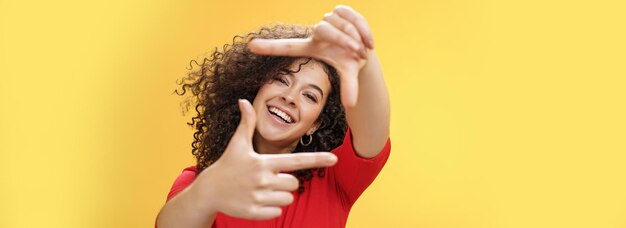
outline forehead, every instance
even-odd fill
[[[298,72],[293,74],[294,78],[300,83],[313,84],[318,86],[323,90],[324,94],[328,94],[331,87],[329,76],[326,72],[324,66],[320,62],[313,60],[308,61],[308,63],[306,59],[300,59],[295,61],[292,65],[290,70]]]

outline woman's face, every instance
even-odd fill
[[[302,66],[301,70],[297,73],[285,75],[278,75],[269,82],[263,85],[258,92],[254,100],[253,105],[257,115],[257,119],[255,136],[255,144],[260,143],[270,144],[270,147],[289,148],[295,146],[299,139],[306,134],[311,134],[317,129],[318,125],[316,121],[323,109],[330,91],[331,85],[328,76],[319,62],[312,60]],[[292,70],[297,70],[298,66],[305,60],[298,60],[292,66]]]

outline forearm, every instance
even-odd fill
[[[360,70],[358,78],[359,83],[357,104],[353,108],[346,110],[347,116],[347,120],[352,132],[353,144],[359,156],[369,158],[376,156],[384,146],[389,136],[390,114],[390,104],[388,91],[384,79],[381,66],[374,51],[369,51],[369,57],[365,66]]]
[[[179,227],[192,228],[206,228],[211,227],[215,219],[216,212],[210,209],[205,205],[199,205],[197,197],[194,197],[194,190],[190,186],[166,203],[161,210],[157,218],[157,227],[160,228]]]

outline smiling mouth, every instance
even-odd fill
[[[288,124],[290,124],[294,123],[294,122],[293,118],[286,113],[277,108],[272,106],[268,106],[268,109],[271,114],[277,117],[281,120]]]

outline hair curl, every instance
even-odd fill
[[[190,61],[190,66],[188,75],[178,82],[183,92],[176,90],[175,93],[182,96],[191,91],[191,96],[183,101],[182,105],[187,110],[195,104],[196,116],[191,118],[191,122],[186,123],[196,129],[193,135],[192,152],[197,161],[197,173],[201,172],[220,158],[237,127],[240,120],[240,113],[237,103],[237,99],[247,99],[252,103],[261,86],[273,79],[276,75],[300,72],[301,66],[311,61],[317,61],[322,65],[329,78],[332,87],[323,110],[317,120],[320,126],[313,136],[313,142],[307,146],[298,145],[293,152],[329,151],[341,144],[347,129],[347,124],[344,109],[340,102],[339,77],[337,71],[331,66],[319,60],[308,58],[300,64],[296,70],[292,70],[292,66],[297,60],[302,58],[278,56],[266,56],[254,54],[248,49],[247,44],[255,38],[272,39],[295,38],[306,38],[311,36],[312,32],[310,27],[297,25],[272,25],[243,36],[235,36],[231,44],[224,45],[222,50],[215,49],[210,56],[199,63],[194,60]],[[303,183],[312,179],[315,170],[321,178],[325,168],[298,170],[293,173],[300,181],[299,193],[304,191]]]

